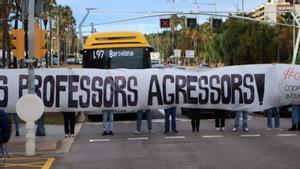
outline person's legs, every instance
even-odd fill
[[[220,118],[220,115],[218,110],[216,110],[214,116],[215,114],[215,126],[217,130],[220,126],[219,122]]]
[[[239,125],[240,111],[236,111],[238,112],[235,112],[235,116],[234,127],[235,128],[237,129],[239,126]]]
[[[165,132],[169,132],[170,127],[170,123],[169,119],[170,115],[170,109],[166,109],[164,110],[165,112]]]
[[[275,107],[275,111],[274,114],[275,112],[274,116],[275,124],[275,128],[280,128],[280,109],[278,106],[276,109]]]
[[[111,134],[113,130],[113,119],[114,121],[113,117],[113,113],[111,110],[108,114],[108,119],[109,117],[108,122],[108,130]]]
[[[292,114],[291,119],[292,123],[292,127],[289,129],[287,130],[292,131],[297,130],[297,126],[296,126],[298,122],[298,105],[292,105]]]
[[[243,119],[243,129],[246,130],[248,129],[248,123],[247,125],[248,116],[248,112],[247,111],[243,111],[242,113]]]
[[[13,113],[13,116],[15,124],[15,128],[16,132],[15,131],[15,136],[20,136],[19,129],[19,118],[17,114],[18,113]]]
[[[147,122],[148,129],[149,131],[152,130],[152,116],[153,112],[150,110],[146,110]]]
[[[37,123],[36,136],[46,136],[46,134],[44,122],[45,113],[43,113],[41,117],[39,117],[41,118],[37,120]]]
[[[143,112],[144,111],[138,111],[137,113],[137,117],[136,130],[139,131],[140,131],[141,127]]]
[[[104,135],[108,133],[108,120],[107,122],[108,118],[107,120],[108,116],[108,112],[107,111],[103,111],[103,132],[104,130],[103,135]]]
[[[268,109],[266,112],[267,114],[267,128],[272,128],[272,109]]]
[[[220,126],[222,130],[223,130],[225,126],[226,112],[227,111],[221,110],[220,112],[221,126]]]
[[[76,116],[75,118],[75,112],[71,112],[69,113],[70,127],[70,134],[73,135],[74,135],[75,125]]]
[[[64,127],[65,135],[69,135],[70,134],[69,125],[69,117],[67,112],[63,112],[64,122]]]
[[[177,132],[176,127],[176,107],[172,107],[174,108],[171,108],[171,126],[173,131],[176,132]]]
[[[195,112],[196,114],[195,119],[196,131],[199,132],[200,122],[200,112]]]

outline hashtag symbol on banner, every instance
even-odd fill
[[[288,70],[283,73],[284,77],[284,79],[289,79],[294,76],[294,69],[292,68],[288,68]]]

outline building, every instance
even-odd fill
[[[293,3],[294,0],[267,0],[269,1],[265,4],[259,6],[253,10],[254,11],[249,14],[253,17],[260,20],[264,20],[272,22],[277,22],[277,16],[281,14],[285,11],[289,11],[294,10]],[[295,0],[295,9],[297,13],[300,13],[300,0]]]

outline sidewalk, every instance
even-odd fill
[[[75,137],[71,137],[65,138],[64,135],[64,126],[62,125],[45,125],[46,131],[46,136],[36,136],[36,155],[41,155],[55,153],[65,153],[69,151],[82,126],[82,123],[76,123],[75,128]],[[9,155],[11,156],[18,155],[25,155],[25,144],[26,138],[25,140],[26,129],[24,124],[20,128],[20,136],[18,137],[15,136],[15,129],[13,128],[10,140],[9,141],[6,146],[6,150],[7,150]]]

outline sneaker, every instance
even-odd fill
[[[169,132],[169,130],[165,130],[164,133],[164,134],[168,134]]]
[[[154,132],[151,128],[148,132],[149,135],[153,135],[154,133]]]
[[[115,134],[111,131],[107,134],[109,135],[113,135]]]
[[[279,128],[275,128],[275,130],[279,132],[283,131],[283,129]]]
[[[142,134],[141,133],[141,131],[139,130],[135,130],[133,134],[136,135]]]
[[[268,128],[265,130],[270,131],[271,131],[271,128]]]
[[[66,138],[70,136],[69,134],[65,134],[64,138],[65,137]]]
[[[225,127],[222,127],[220,131],[222,132],[225,131]]]
[[[75,137],[75,135],[73,134],[71,134],[70,137]]]
[[[238,128],[233,128],[232,130],[233,132],[237,132],[238,130]]]
[[[108,134],[105,130],[102,134],[102,136],[104,136],[108,135]]]
[[[220,128],[218,127],[216,127],[216,131],[220,131]]]
[[[248,132],[250,130],[247,128],[242,129],[245,131],[243,132]]]

